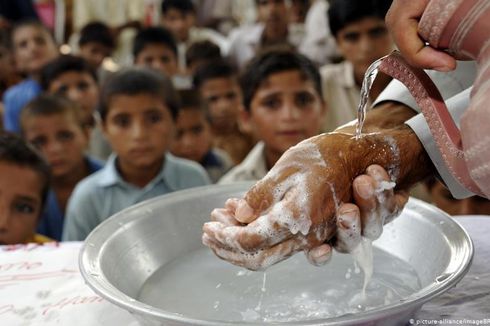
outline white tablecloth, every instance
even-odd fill
[[[133,316],[127,312],[97,296],[84,282],[78,270],[78,254],[81,244],[80,242],[40,245],[0,247],[0,325],[16,326],[61,325],[79,326],[138,325]],[[450,320],[445,325],[452,325],[451,320],[483,320],[487,318],[490,326],[490,217],[462,217],[457,220],[469,231],[475,246],[475,256],[470,271],[456,287],[425,305],[420,313],[414,317],[413,324],[418,321],[421,325],[424,320]]]

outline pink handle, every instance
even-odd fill
[[[434,139],[447,167],[454,177],[465,187],[476,194],[482,195],[482,192],[472,179],[467,168],[463,152],[460,132],[450,114],[439,91],[427,74],[421,69],[410,66],[398,52],[394,52],[382,60],[379,70],[403,83],[408,89],[421,109],[430,129]]]

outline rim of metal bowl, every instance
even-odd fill
[[[94,259],[104,248],[107,242],[125,222],[124,216],[127,212],[138,209],[156,201],[171,201],[184,195],[201,197],[218,192],[236,192],[245,191],[245,186],[252,184],[247,182],[228,185],[215,185],[192,188],[153,198],[118,212],[95,228],[89,235],[82,246],[79,256],[79,267],[82,275],[86,282],[93,291],[114,304],[132,313],[150,316],[160,320],[165,319],[181,323],[215,326],[220,325],[229,325],[230,322],[219,320],[203,320],[189,317],[152,307],[127,295],[111,284],[105,276],[101,268],[99,259]],[[347,325],[367,319],[374,318],[379,319],[400,312],[418,308],[428,301],[457,284],[465,275],[470,267],[474,252],[473,244],[467,231],[456,221],[443,211],[418,199],[410,198],[408,206],[417,206],[417,210],[422,211],[436,213],[437,218],[460,230],[463,236],[458,240],[463,245],[456,256],[451,256],[451,271],[440,275],[446,275],[442,280],[433,282],[410,296],[405,300],[390,304],[378,309],[326,319],[319,319],[302,321],[282,322],[277,322],[273,324],[292,325]],[[233,321],[233,325],[254,325],[258,322],[249,322]],[[106,239],[102,242],[93,240]]]

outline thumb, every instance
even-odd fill
[[[275,182],[270,178],[264,178],[256,183],[245,195],[243,199],[238,203],[235,214],[235,219],[242,223],[246,223],[247,224],[253,221],[258,217],[264,213],[262,212],[268,211],[274,202]]]

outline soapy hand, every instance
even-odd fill
[[[336,218],[337,232],[335,238],[331,241],[305,252],[310,262],[315,265],[322,265],[329,261],[333,248],[339,252],[350,253],[359,245],[362,236],[375,240],[381,235],[383,225],[388,223],[400,214],[408,199],[408,193],[404,191],[394,191],[395,184],[391,182],[389,177],[385,169],[378,165],[371,165],[366,169],[366,173],[355,178],[353,182],[353,195],[354,203],[345,203],[341,204],[336,213]]]
[[[247,193],[244,199],[229,200],[223,209],[217,209],[212,214],[213,222],[209,222],[204,225],[203,243],[210,247],[218,256],[237,265],[254,270],[263,269],[284,259],[299,251],[316,247],[328,240],[334,235],[336,229],[334,215],[338,200],[349,194],[348,170],[346,165],[337,160],[333,159],[327,163],[317,147],[318,136],[303,142],[288,150],[265,177],[254,185]],[[334,137],[340,142],[348,137]]]
[[[419,36],[418,29],[420,19],[429,1],[430,0],[394,0],[386,16],[386,23],[395,43],[407,62],[416,67],[446,71],[454,70],[456,66],[456,61],[452,56],[445,52],[437,50],[429,46],[426,46],[425,41]]]

